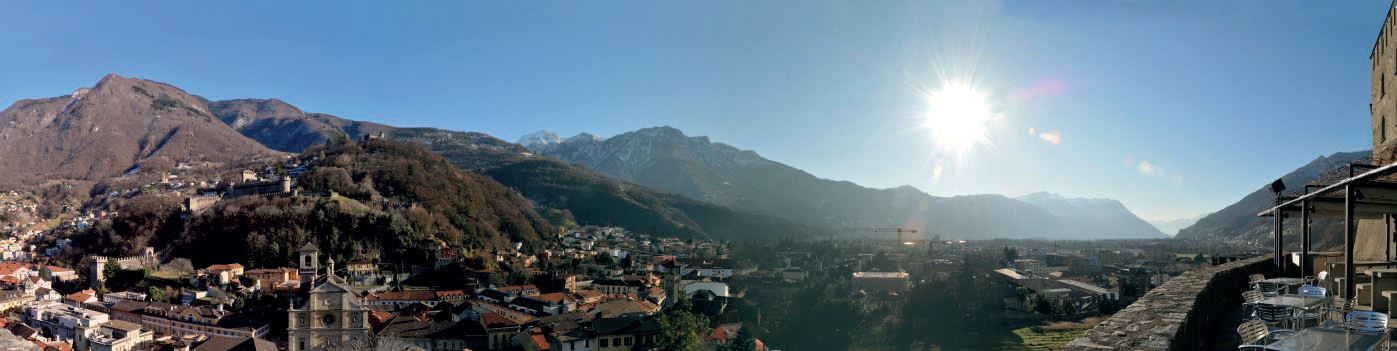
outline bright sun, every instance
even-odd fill
[[[928,108],[924,127],[931,129],[934,140],[940,148],[960,154],[986,139],[988,124],[993,116],[985,95],[967,84],[958,83],[944,85],[942,90],[931,93],[928,97]]]

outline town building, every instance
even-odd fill
[[[352,283],[358,285],[375,285],[382,284],[382,276],[377,265],[371,261],[363,260],[349,262],[346,266],[346,270],[348,275],[347,280]]]
[[[122,300],[109,307],[112,319],[135,323],[162,335],[195,335],[263,338],[270,331],[270,324],[247,315],[225,311],[221,307],[199,306],[130,300]]]
[[[905,272],[856,272],[852,274],[852,285],[854,289],[859,290],[870,291],[905,292],[909,290],[909,274]]]
[[[240,277],[244,274],[244,267],[236,262],[231,264],[218,264],[212,265],[203,270],[203,273],[209,277],[210,281],[216,284],[228,284]]]
[[[256,280],[260,290],[265,291],[274,291],[277,286],[293,281],[300,281],[298,270],[290,268],[265,268],[263,269],[255,269],[246,271],[243,275]]]
[[[80,334],[86,333],[90,329],[95,329],[110,320],[110,316],[104,313],[82,308],[50,302],[48,303],[37,303],[26,306],[24,315],[26,324],[37,330],[46,330],[52,334],[52,341],[71,342]]]
[[[148,350],[153,342],[154,332],[138,324],[119,320],[113,320],[103,324],[99,327],[78,336],[73,345],[76,350],[105,351],[139,351]]]
[[[316,276],[315,268],[318,261],[318,251],[312,246],[308,245],[300,251],[301,277],[307,290],[305,294],[297,299],[288,313],[288,325],[289,351],[315,350],[346,345],[371,336],[369,321],[369,309],[362,305],[363,298],[361,293],[350,287],[344,279],[335,275],[333,260],[327,260],[324,277]]]

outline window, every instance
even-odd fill
[[[569,342],[569,350],[575,350],[575,342]]]
[[[608,347],[608,339],[603,339],[600,339],[600,344],[599,346],[603,348]]]
[[[612,339],[612,344],[615,346],[621,346],[621,338],[619,337],[617,337]]]
[[[631,346],[632,344],[632,337],[625,337],[624,340],[624,345],[627,346]]]

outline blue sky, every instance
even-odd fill
[[[1389,1],[907,1],[801,1],[375,2],[5,2],[0,9],[0,106],[24,98],[63,95],[112,73],[167,82],[211,99],[276,97],[311,111],[402,126],[425,126],[485,132],[511,141],[542,128],[567,136],[581,131],[606,136],[664,124],[758,153],[823,177],[883,188],[909,184],[935,195],[1001,193],[1013,196],[1043,190],[1070,196],[1116,198],[1146,219],[1167,219],[1214,211],[1320,155],[1370,148],[1368,57]],[[928,93],[948,81],[967,82],[985,94],[996,113],[984,143],[958,154],[940,149],[924,124]],[[1061,137],[1055,145],[1042,136],[1050,131]]]

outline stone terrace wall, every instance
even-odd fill
[[[1150,291],[1139,300],[1117,313],[1069,344],[1065,350],[1191,350],[1210,349],[1218,323],[1231,311],[1241,305],[1241,292],[1248,288],[1248,275],[1260,273],[1269,277],[1276,276],[1279,271],[1268,255],[1187,272]]]

